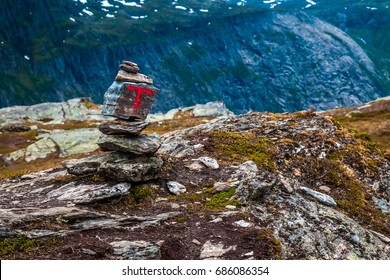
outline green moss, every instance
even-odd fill
[[[259,232],[259,234],[258,238],[260,243],[261,243],[262,247],[265,247],[265,255],[270,259],[280,259],[281,257],[282,249],[280,240],[276,239],[272,232],[266,228],[262,228]]]
[[[152,198],[156,196],[156,193],[154,188],[148,185],[142,185],[140,186],[132,187],[128,196],[130,205],[131,204],[139,204],[143,202],[148,198]]]
[[[211,133],[212,143],[208,147],[212,152],[216,153],[217,158],[228,163],[240,164],[245,160],[252,160],[260,167],[271,170],[275,169],[275,159],[276,149],[271,139],[259,137],[252,132],[239,133],[224,131],[216,131]]]
[[[230,190],[218,193],[212,196],[209,201],[206,202],[206,207],[210,209],[211,210],[219,210],[224,208],[228,205],[240,206],[240,204],[238,200],[233,198],[232,200],[231,198],[234,194],[236,190],[235,188],[230,189]]]
[[[3,179],[9,179],[21,176],[26,174],[30,172],[26,170],[22,171],[19,171],[7,173],[0,173],[0,180]]]
[[[376,149],[376,145],[372,140],[369,134],[364,132],[358,132],[354,134],[354,138],[362,140],[365,146],[371,151],[375,151]]]
[[[24,237],[22,238],[16,238],[0,240],[0,256],[8,256],[18,252],[22,252],[26,253],[31,251],[36,248],[39,248],[41,242],[35,239],[28,239]]]

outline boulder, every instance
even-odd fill
[[[155,134],[149,135],[140,135],[135,137],[121,136],[101,135],[101,136],[97,143],[103,151],[113,151],[122,152],[131,155],[153,155],[157,151],[161,144],[159,135]]]
[[[162,158],[156,157],[143,157],[129,158],[129,156],[125,154],[117,152],[118,153],[113,153],[102,156],[93,156],[77,160],[71,160],[63,162],[63,164],[67,169],[69,174],[78,175],[76,176],[89,175],[95,173],[118,181],[129,182],[141,182],[151,180],[157,178],[163,164]]]
[[[158,178],[160,170],[161,170],[163,163],[162,159],[158,157],[149,157],[128,158],[128,157],[118,153],[114,153],[111,159],[102,163],[99,168],[99,174],[110,178],[118,181],[133,182],[142,182]]]
[[[209,102],[205,104],[198,104],[194,107],[193,112],[194,117],[211,117],[226,116],[234,114],[232,113],[226,108],[224,103],[222,102]]]
[[[143,121],[128,121],[117,119],[116,120],[104,122],[100,124],[98,128],[103,134],[110,135],[123,135],[136,136],[140,134],[142,130],[146,128],[149,124],[149,122]]]

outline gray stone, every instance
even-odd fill
[[[88,204],[100,202],[111,198],[125,195],[129,193],[131,185],[128,183],[121,183],[111,186],[106,183],[100,184],[78,184],[75,182],[71,182],[60,187],[48,193],[49,198],[53,198],[54,197],[59,200],[66,200],[71,201],[77,204]]]
[[[131,182],[142,182],[158,178],[163,162],[161,158],[157,157],[147,157],[129,158],[121,154],[113,154],[111,158],[107,161],[103,161],[99,168],[99,174],[110,178],[118,181]]]
[[[317,200],[321,203],[328,206],[337,206],[337,204],[331,196],[315,191],[305,187],[300,187],[300,190],[305,193],[311,196]]]
[[[224,244],[221,242],[217,243],[213,243],[210,241],[206,241],[202,247],[200,255],[200,259],[219,259],[225,254],[231,251],[236,249],[236,245],[227,247],[225,248]]]
[[[65,130],[60,130],[52,132],[49,138],[55,143],[59,150],[60,157],[64,157],[72,155],[92,152],[98,149],[96,142],[101,134],[98,129],[94,128],[81,128],[83,129]]]
[[[118,181],[129,182],[141,182],[151,180],[157,178],[163,164],[162,158],[156,157],[141,157],[131,158],[124,154],[120,153],[112,153],[102,156],[93,156],[77,160],[71,160],[63,162],[63,164],[67,169],[68,173],[79,176],[96,173],[101,175]]]
[[[192,159],[195,161],[199,161],[200,162],[207,167],[211,169],[219,169],[219,165],[217,161],[215,159],[208,157],[200,157],[196,159]]]
[[[157,151],[161,144],[160,141],[160,136],[156,134],[152,134],[148,135],[147,134],[132,137],[126,136],[119,136],[101,135],[101,136],[97,143],[103,151],[116,151],[125,153],[131,155],[153,155]]]
[[[230,189],[234,187],[234,185],[228,182],[216,182],[215,184],[214,182],[213,189],[214,187],[213,193],[217,193],[230,190]]]
[[[176,114],[182,110],[176,108],[174,109],[172,109],[167,112],[164,117],[164,120],[169,120],[173,119]]]
[[[120,241],[116,241],[110,243],[114,250],[114,255],[118,255],[120,259],[133,260],[152,260],[159,259],[161,255],[160,250],[160,246],[156,243],[145,241],[129,241],[124,240]]]
[[[164,140],[157,152],[157,154],[162,155],[167,155],[172,157],[181,158],[191,155],[195,154],[195,149],[187,144],[185,140],[179,138],[179,139],[172,140],[168,139]]]
[[[171,181],[170,180],[167,184],[167,186],[170,192],[176,195],[178,195],[186,192],[186,187],[183,185],[177,182]]]
[[[80,176],[93,174],[97,172],[100,166],[104,160],[107,160],[112,156],[108,155],[103,156],[97,155],[80,159],[74,159],[62,162],[62,165],[67,169],[68,173],[73,175]]]
[[[90,249],[84,248],[81,249],[83,253],[91,256],[96,256],[97,254],[96,252]]]
[[[251,222],[250,222],[243,220],[238,220],[240,221],[236,221],[233,223],[235,226],[245,228],[252,227],[255,225]]]
[[[321,186],[318,188],[322,191],[327,192],[329,193],[331,190],[332,189],[326,186]]]
[[[152,107],[159,90],[153,86],[143,83],[119,82],[115,81],[107,90],[104,95],[104,101],[102,114],[106,116],[111,116],[126,120],[145,120]]]
[[[152,85],[153,84],[153,80],[149,77],[143,74],[137,73],[131,73],[121,70],[119,70],[117,75],[115,79],[118,82],[124,82],[143,83]]]
[[[77,98],[66,101],[68,102],[49,103],[45,103],[29,106],[17,106],[0,109],[0,125],[12,123],[23,123],[27,121],[32,122],[43,122],[49,124],[61,124],[68,120],[84,121],[88,120],[93,121],[103,120],[108,118],[101,115],[101,109],[91,109],[86,106],[85,102],[91,102],[90,98]],[[100,107],[97,104],[96,107]]]
[[[389,202],[382,198],[376,197],[373,198],[375,203],[380,209],[383,213],[389,213],[390,211],[390,202]]]
[[[28,146],[25,150],[24,156],[24,160],[28,162],[35,160],[39,158],[45,158],[49,155],[57,152],[57,146],[55,142],[51,139],[49,138],[45,138],[47,139],[42,139]],[[15,152],[10,154],[10,156],[15,155]]]
[[[234,115],[224,106],[226,105],[222,102],[209,102],[205,104],[198,104],[194,107],[193,111],[193,115],[196,117],[212,117],[223,116]]]
[[[115,120],[101,123],[98,128],[103,134],[110,135],[123,135],[136,136],[140,134],[142,130],[146,128],[149,124],[149,122],[143,121],[129,121],[117,119]]]
[[[200,161],[196,161],[192,163],[190,163],[192,164],[185,166],[189,169],[193,171],[197,171],[198,172],[202,170],[204,167],[205,169],[205,165],[199,162]]]
[[[138,66],[133,64],[125,63],[122,62],[122,64],[120,64],[120,69],[126,72],[137,74],[139,72],[139,68]]]

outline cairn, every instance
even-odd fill
[[[153,86],[153,80],[145,75],[139,73],[139,68],[137,64],[129,61],[123,61],[120,65],[120,69],[113,83],[107,90],[104,96],[104,101],[102,115],[109,116],[116,118],[113,120],[104,122],[99,125],[99,130],[103,133],[97,143],[102,151],[113,152],[103,156],[94,156],[78,160],[71,160],[63,163],[70,174],[77,175],[83,175],[98,174],[118,181],[133,182],[140,182],[155,179],[158,175],[163,163],[159,157],[155,157],[154,154],[160,146],[160,137],[156,134],[141,134],[142,130],[146,128],[149,124],[145,120],[154,102],[159,90]]]

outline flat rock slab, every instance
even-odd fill
[[[125,64],[120,64],[120,69],[126,72],[136,74],[139,72],[139,68],[140,67],[131,65]]]
[[[129,121],[117,119],[118,120],[109,121],[101,123],[98,128],[103,134],[110,135],[119,135],[136,136],[140,134],[142,130],[143,130],[151,123],[144,121]]]
[[[328,206],[337,206],[337,204],[331,196],[324,194],[320,192],[315,191],[305,187],[301,187],[300,190],[305,193],[314,198],[321,203]]]
[[[156,157],[143,157],[131,158],[127,155],[122,153],[113,153],[103,156],[94,156],[77,160],[70,160],[62,163],[67,169],[69,173],[78,176],[91,174],[95,173],[118,181],[129,182],[141,182],[151,180],[157,178],[163,164],[162,158]]]
[[[131,185],[128,183],[121,183],[110,186],[106,183],[98,184],[78,184],[75,182],[71,182],[60,187],[48,193],[48,197],[52,198],[56,198],[58,200],[71,201],[77,204],[88,204],[100,202],[111,198],[129,194]]]
[[[145,75],[138,73],[130,73],[120,69],[115,79],[116,81],[121,82],[127,82],[144,83],[152,85],[153,84],[153,80],[149,77]]]
[[[123,240],[121,241],[116,241],[110,243],[114,250],[114,255],[118,255],[120,259],[135,260],[142,260],[159,259],[161,255],[160,246],[154,242],[142,241],[144,240],[136,241],[131,241]]]
[[[151,134],[151,135],[127,136],[119,136],[101,135],[101,136],[97,143],[103,151],[115,151],[137,156],[144,155],[153,155],[159,148],[161,144],[160,140],[160,136],[156,134]]]

